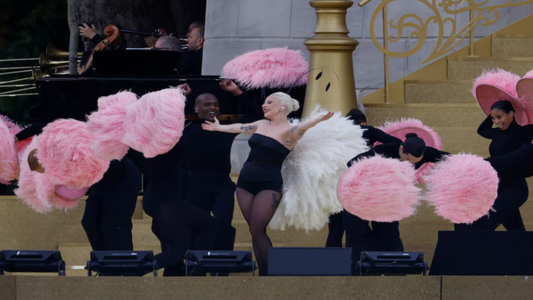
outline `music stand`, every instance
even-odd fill
[[[115,51],[96,51],[94,55],[92,67],[98,75],[136,75],[140,76],[173,75],[177,75],[177,69],[181,56],[182,52],[151,50],[153,51],[131,50]]]

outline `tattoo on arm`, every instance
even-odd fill
[[[278,200],[278,196],[274,193],[272,195],[273,202],[272,203],[272,210],[273,212],[276,211],[276,210],[279,205],[281,201],[281,195]]]
[[[250,126],[242,126],[241,125],[240,130],[242,130],[246,132],[251,131],[255,129],[255,126],[254,126],[248,125]]]
[[[295,132],[294,131],[298,130],[299,126],[297,125],[291,127],[291,132]],[[298,133],[299,136],[303,136],[303,135],[305,132],[306,131],[299,130]]]
[[[293,139],[289,137],[287,140],[285,140],[283,144],[288,147],[293,147],[295,145],[296,141]]]

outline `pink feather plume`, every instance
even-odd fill
[[[252,51],[239,56],[227,63],[222,70],[222,77],[235,79],[240,84],[244,87],[253,89],[265,87],[272,88],[288,88],[294,83],[295,86],[300,86],[306,84],[307,78],[305,74],[310,66],[299,50],[290,50],[286,47],[274,48],[269,49]]]
[[[42,191],[47,188],[51,188],[51,185],[47,183],[45,175],[37,172],[31,171],[27,161],[30,152],[37,147],[37,141],[35,138],[30,145],[26,148],[21,157],[20,164],[20,175],[18,181],[18,188],[14,191],[17,197],[23,201],[27,205],[34,210],[40,213],[46,213],[53,209],[48,197],[42,197],[42,195],[47,193]]]
[[[9,119],[3,116],[0,119],[0,139],[3,141],[0,144],[0,178],[2,179],[2,183],[9,184],[9,181],[16,179],[18,175],[19,171],[19,167],[17,150],[15,145],[14,134],[13,132],[19,132],[20,128]]]
[[[138,151],[143,153],[145,157],[150,158],[170,151],[177,143],[181,137],[183,132],[185,120],[184,108],[186,99],[181,88],[170,88],[159,91],[146,94],[133,104],[126,106],[127,114],[124,122],[125,134],[121,142]]]
[[[416,179],[415,170],[409,162],[401,162],[395,159],[384,158],[378,155],[370,158],[366,158],[359,161],[352,165],[341,177],[337,186],[337,196],[343,208],[352,214],[357,216],[365,220],[373,221],[386,222],[398,221],[414,214],[420,199],[420,190],[414,183]]]
[[[111,160],[116,159],[121,160],[127,153],[130,148],[121,141],[125,134],[124,123],[126,116],[126,106],[137,102],[137,97],[134,93],[128,92],[120,92],[114,95],[98,98],[98,111],[94,112],[88,116],[87,129],[92,133],[95,138],[91,144],[91,147],[97,156]]]
[[[497,196],[498,186],[499,181],[497,173],[490,164],[481,157],[470,154],[459,154],[448,156],[436,164],[435,168],[424,178],[428,191],[426,194],[426,198],[436,209],[438,215],[455,223],[471,223],[488,214],[492,207]]]
[[[54,185],[62,184],[72,188],[81,188],[90,186],[102,179],[103,175],[107,170],[109,166],[109,160],[104,159],[95,155],[91,148],[94,137],[87,129],[85,123],[70,119],[67,120],[61,119],[47,125],[37,139],[37,158],[44,168],[47,176]]]

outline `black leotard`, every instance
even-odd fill
[[[237,185],[237,187],[241,188],[253,194],[256,194],[264,190],[273,190],[278,192],[282,192],[282,183],[281,168],[284,160],[289,155],[290,151],[278,141],[270,137],[255,133],[250,138],[248,142],[251,148],[250,154],[241,171]]]

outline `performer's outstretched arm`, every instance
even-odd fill
[[[213,131],[217,131],[240,134],[239,133],[249,134],[253,134],[257,129],[260,124],[269,121],[263,120],[257,121],[252,123],[244,124],[239,123],[228,125],[221,125],[215,116],[215,122],[206,121],[202,126],[203,130]]]
[[[309,120],[294,126],[291,128],[291,132],[290,136],[291,140],[296,141],[300,140],[303,136],[306,131],[321,122],[329,119],[333,116],[334,112],[329,112],[324,115],[313,120]]]

